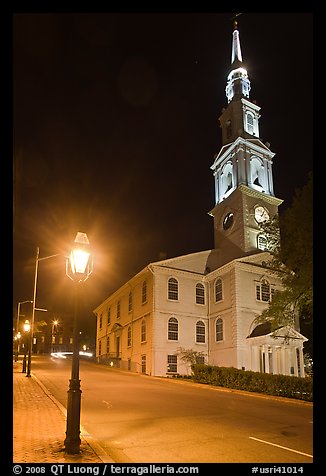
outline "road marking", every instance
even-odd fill
[[[108,409],[111,408],[112,408],[112,404],[111,403],[104,400],[101,401],[106,405]]]
[[[313,456],[309,454],[292,449],[287,447],[276,444],[263,440],[253,437],[250,436],[249,439],[255,440],[260,442],[274,446],[289,451],[303,455],[308,457],[313,458]]]

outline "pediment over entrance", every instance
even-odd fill
[[[282,342],[283,343],[296,340],[301,340],[299,341],[304,342],[308,340],[307,338],[290,326],[284,326],[272,331],[270,322],[266,322],[256,326],[248,337],[246,338],[256,342],[257,343],[264,344],[274,344]]]
[[[122,325],[118,324],[120,323],[115,323],[112,328],[112,329],[113,332],[117,332],[121,330],[122,330]]]

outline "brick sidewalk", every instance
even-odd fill
[[[100,463],[103,461],[94,450],[81,434],[81,453],[77,455],[69,455],[64,452],[64,443],[66,427],[66,419],[63,413],[51,398],[46,394],[33,375],[29,379],[22,371],[22,363],[21,362],[14,362],[13,377],[13,393],[14,397],[13,406],[13,461],[16,463],[45,463],[49,462],[68,463]]]

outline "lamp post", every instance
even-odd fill
[[[31,357],[33,341],[34,328],[35,316],[35,311],[38,310],[45,311],[47,310],[41,309],[37,309],[36,306],[36,297],[37,285],[38,269],[38,265],[39,261],[45,260],[53,257],[60,256],[60,254],[56,254],[40,258],[39,257],[39,247],[37,247],[36,250],[35,264],[34,285],[33,295],[32,308],[32,318],[30,338],[29,351],[28,358],[27,377],[31,377]]]
[[[60,322],[56,319],[53,321],[52,322],[51,336],[52,352],[55,352],[55,342],[57,331],[58,322]]]
[[[68,392],[67,405],[66,437],[64,442],[65,450],[68,454],[78,454],[80,451],[80,418],[81,396],[79,373],[79,341],[78,318],[78,293],[80,283],[86,281],[92,271],[93,266],[89,243],[86,233],[78,232],[74,242],[74,247],[71,252],[69,257],[66,262],[66,273],[68,277],[74,281],[75,287],[74,319],[73,330],[73,350],[71,376]]]
[[[33,342],[34,322],[33,323],[34,319],[33,317],[32,323],[30,336],[30,340],[28,348],[28,357],[27,372],[26,376],[28,377],[31,377],[31,358]],[[39,311],[46,312],[49,310],[42,308],[37,308],[33,306],[33,316],[35,313],[35,311]]]
[[[26,347],[26,340],[29,344],[30,340],[25,338],[28,332],[30,332],[31,327],[29,321],[30,320],[25,320],[24,327],[23,325],[24,331],[24,338],[25,336],[24,343],[24,352],[23,363],[22,372],[25,373],[26,371],[26,361],[27,347],[29,347],[29,345],[28,343]]]
[[[20,343],[21,334],[20,331],[18,331],[14,338],[14,339],[16,343],[15,360],[15,362],[17,362],[19,357]]]
[[[19,328],[20,312],[20,308],[22,304],[28,303],[32,303],[33,302],[29,300],[25,300],[27,301],[18,302],[17,312],[16,329],[16,335],[15,339],[17,343],[16,353],[15,357],[15,361],[17,361],[19,357],[19,351],[20,335]]]

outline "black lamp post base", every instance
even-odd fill
[[[66,439],[64,440],[65,450],[68,454],[76,454],[80,453],[80,447],[81,443],[80,434],[80,416],[81,398],[80,379],[71,379],[69,389],[68,391],[67,414]]]
[[[81,441],[79,437],[74,438],[70,437],[66,437],[65,441],[64,442],[65,448],[65,452],[68,454],[78,454],[80,453],[80,449]]]
[[[26,373],[26,355],[24,355],[22,369],[22,373]]]

